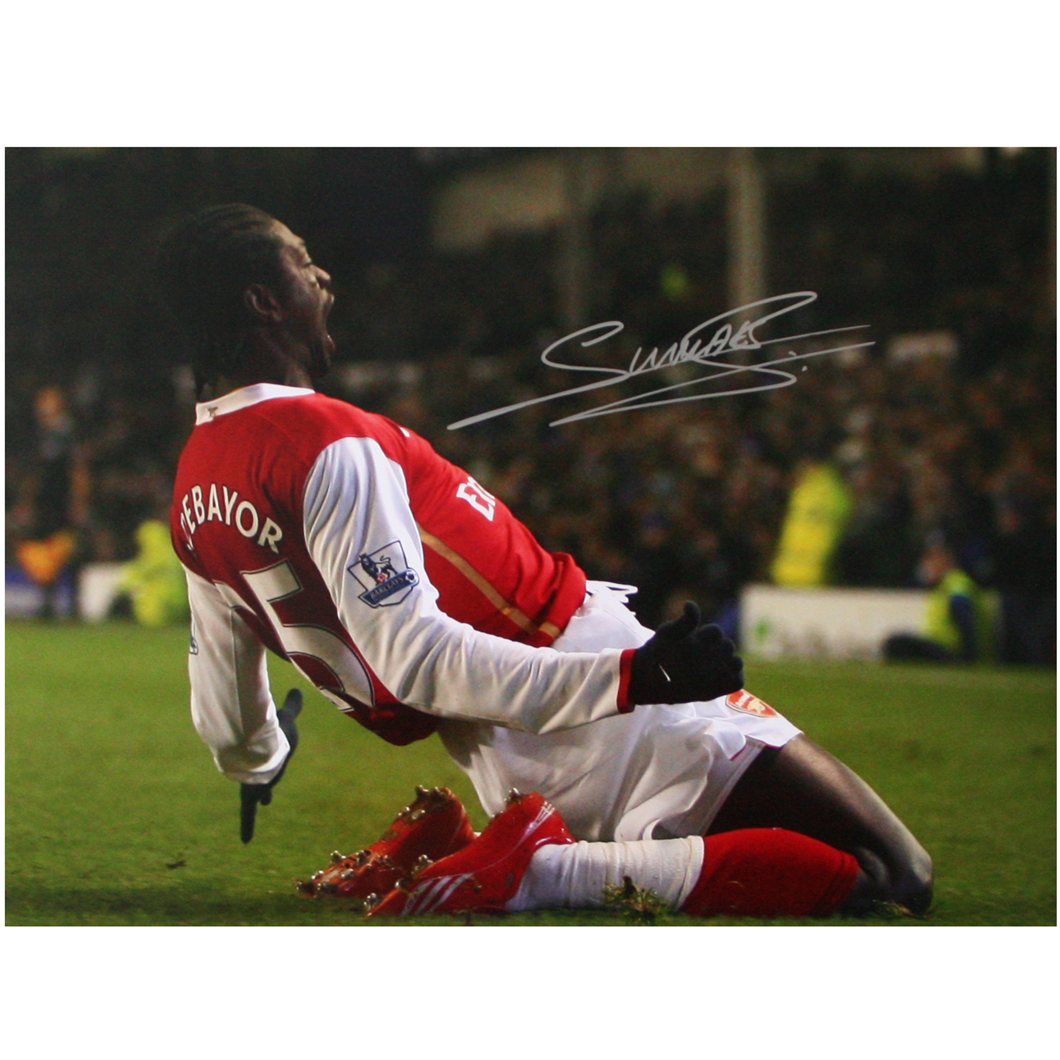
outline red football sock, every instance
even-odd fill
[[[704,837],[704,861],[699,879],[681,907],[684,912],[700,916],[723,915],[768,916],[827,916],[840,907],[852,890],[860,867],[853,856],[804,835],[781,829],[764,828],[739,830]]]

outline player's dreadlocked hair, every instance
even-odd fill
[[[228,204],[205,208],[179,221],[163,238],[158,257],[159,276],[164,294],[175,315],[187,330],[192,343],[191,360],[197,395],[219,375],[232,373],[240,360],[249,319],[242,295],[250,283],[280,283],[279,248],[283,245],[274,230],[275,219],[257,208],[242,204]]]

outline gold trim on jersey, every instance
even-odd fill
[[[560,635],[561,629],[551,622],[545,622],[538,626],[522,611],[504,599],[494,586],[484,577],[462,556],[417,523],[422,542],[454,566],[504,615],[525,632],[532,634],[541,632],[554,639]]]

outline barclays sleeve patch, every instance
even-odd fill
[[[358,597],[371,607],[392,606],[404,600],[419,581],[417,573],[407,565],[402,545],[397,540],[369,553],[361,553],[356,563],[346,569],[365,590]]]

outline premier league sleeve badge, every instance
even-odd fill
[[[369,553],[361,553],[356,563],[347,568],[349,572],[365,590],[358,597],[372,608],[396,605],[405,599],[419,580],[417,573],[407,566],[402,545],[397,540]]]

